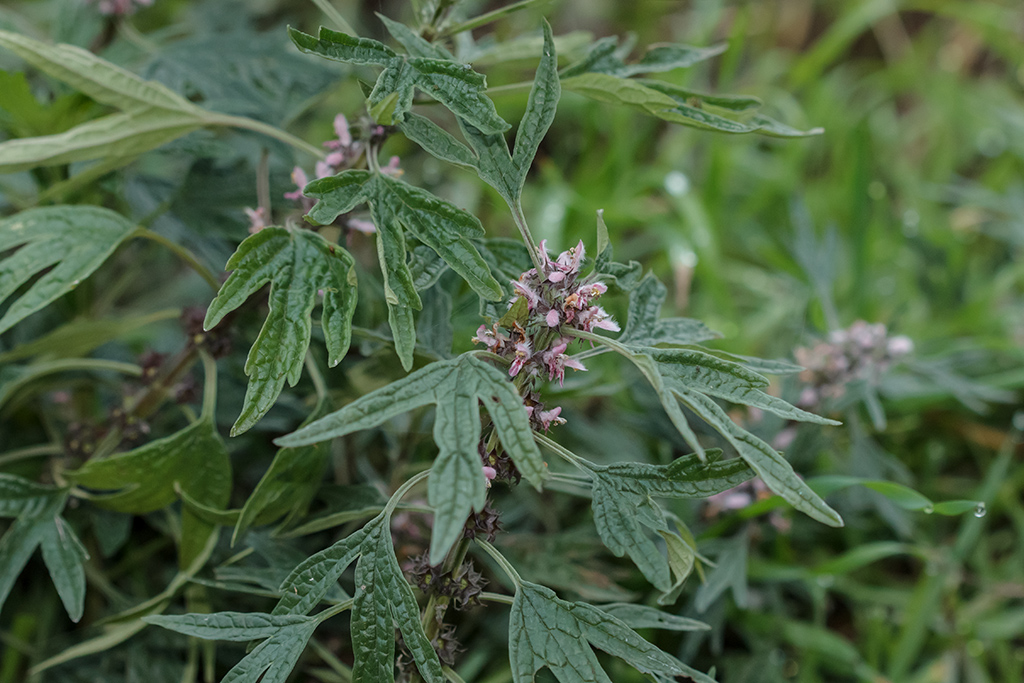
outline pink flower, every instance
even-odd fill
[[[545,431],[549,430],[552,424],[558,425],[567,423],[564,418],[559,417],[562,409],[559,405],[551,410],[543,411],[538,415],[541,422],[542,427]]]
[[[324,161],[317,161],[315,167],[316,178],[318,179],[334,175],[334,170],[331,165]]]
[[[563,385],[565,369],[570,368],[578,370],[586,371],[586,368],[578,361],[565,354],[567,347],[567,342],[564,340],[547,351],[543,354],[542,358],[547,367],[549,374],[549,380],[557,378],[561,387]]]
[[[571,274],[577,273],[579,269],[580,263],[585,254],[585,248],[581,239],[577,246],[570,249],[560,254],[557,259],[557,263],[564,272]]]
[[[488,483],[496,477],[497,473],[494,467],[487,466],[483,466],[482,471]]]
[[[400,160],[398,156],[392,156],[390,159],[388,164],[380,169],[382,174],[395,178],[400,178],[405,172],[399,168]]]
[[[546,315],[546,322],[549,327],[554,327],[558,326],[560,321],[558,311],[555,309],[551,309]]]
[[[334,130],[338,138],[337,143],[341,146],[347,146],[352,144],[352,138],[349,129],[349,125],[344,114],[339,113],[335,118],[333,124]]]
[[[539,295],[521,281],[510,281],[517,293],[525,298],[527,302],[528,309],[533,310],[536,306],[539,300]]]
[[[497,351],[504,347],[505,343],[509,341],[509,338],[497,331],[497,324],[495,324],[492,330],[487,328],[486,325],[480,325],[477,331],[477,335],[471,340],[475,343],[480,343],[485,344],[490,351]]]
[[[267,218],[264,206],[254,209],[245,206],[244,211],[250,222],[250,226],[248,230],[250,234],[254,234],[267,227]]]
[[[554,283],[558,283],[564,280],[565,276],[563,272],[558,271],[554,271],[549,274],[547,278],[550,282]]]
[[[526,363],[532,357],[532,349],[529,341],[525,340],[515,344],[515,354],[509,371],[509,375],[514,377],[521,371]]]
[[[305,173],[300,167],[297,166],[293,168],[291,176],[292,181],[296,184],[297,188],[295,191],[283,194],[286,199],[301,201],[304,196],[302,191],[306,184],[308,184],[308,178]]]

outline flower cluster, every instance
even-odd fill
[[[141,6],[151,6],[154,0],[100,0],[95,3],[99,13],[108,16],[123,16],[134,13]],[[86,4],[92,4],[94,0],[86,0]]]
[[[603,283],[580,277],[579,270],[586,251],[582,242],[551,260],[542,240],[539,251],[541,269],[531,268],[512,283],[516,294],[510,302],[510,309],[521,301],[525,303],[525,316],[511,322],[509,327],[481,325],[472,341],[485,345],[489,351],[509,360],[509,373],[513,378],[522,373],[532,376],[546,375],[549,380],[557,379],[562,385],[566,368],[586,370],[582,363],[565,352],[574,338],[564,333],[571,329],[589,332],[596,328],[618,331],[619,327],[604,309],[591,303],[608,289]],[[564,422],[559,416],[559,407],[549,411],[538,410],[538,406],[527,402],[527,410],[542,423],[545,429],[553,423]]]
[[[804,390],[798,403],[803,407],[819,406],[822,401],[841,397],[845,392],[845,384],[855,380],[864,380],[874,383],[893,364],[913,351],[913,342],[906,336],[889,336],[885,325],[857,321],[847,329],[832,332],[827,341],[819,343],[812,348],[797,348],[794,352],[797,362],[807,369],[799,377],[809,385]]]

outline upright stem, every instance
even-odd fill
[[[533,238],[520,204],[517,200],[513,205],[510,204],[514,221],[529,252],[534,267],[540,275],[543,271],[540,259],[538,247]]]

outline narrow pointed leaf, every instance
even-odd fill
[[[421,674],[427,683],[443,683],[444,677],[437,655],[423,631],[416,599],[397,562],[390,533],[390,506],[357,532],[306,560],[295,569],[282,586],[282,596],[273,614],[304,614],[313,609],[351,563],[358,559],[355,575],[355,595],[352,609],[353,681],[390,682],[394,680],[395,628],[396,622]]]
[[[135,225],[111,210],[88,206],[54,206],[27,210],[0,221],[0,253],[20,247],[0,263],[0,304],[36,274],[51,265],[56,265],[36,280],[26,292],[13,301],[0,319],[0,333],[69,292],[94,272],[135,229]]]
[[[273,611],[273,615],[304,615],[311,611],[328,593],[344,572],[361,553],[364,540],[378,529],[384,516],[384,512],[359,530],[303,561],[291,572],[281,586],[282,596]]]
[[[618,619],[633,629],[651,628],[675,631],[701,631],[710,630],[711,626],[698,620],[670,614],[648,606],[629,603],[614,603],[606,605],[601,605],[598,609]]]
[[[444,161],[465,167],[477,169],[477,159],[474,153],[464,144],[428,118],[410,112],[399,126],[404,134],[434,156]]]
[[[655,346],[659,344],[688,345],[710,340],[720,337],[717,333],[710,330],[700,321],[684,318],[673,318],[661,319],[659,315],[667,294],[665,287],[654,275],[649,273],[630,293],[629,314],[627,323],[619,342],[637,346]]]
[[[409,307],[388,302],[389,325],[391,329],[396,352],[405,371],[409,372],[413,366],[416,341],[416,328],[413,310]]]
[[[666,535],[671,533],[661,510],[651,497],[690,498],[703,498],[729,489],[750,479],[755,473],[742,460],[714,461],[720,452],[711,451],[708,463],[702,463],[697,456],[686,456],[666,466],[658,466],[640,463],[627,463],[599,466],[580,459],[591,478],[595,525],[606,547],[619,557],[627,554],[652,584],[668,594],[673,588],[671,566],[649,536],[651,531]]]
[[[515,197],[521,195],[525,180],[537,151],[554,118],[561,92],[557,68],[557,58],[550,25],[544,20],[543,27],[544,42],[542,55],[529,97],[527,107],[518,129],[512,159],[518,173]]]
[[[57,514],[46,525],[41,540],[41,549],[44,562],[60,598],[71,620],[77,623],[83,615],[86,586],[86,579],[83,564],[89,555],[69,524]]]
[[[236,542],[253,524],[268,524],[285,515],[300,515],[304,513],[318,490],[331,454],[325,442],[301,447],[279,449],[269,467],[242,508],[233,533],[232,542]],[[321,402],[307,420],[307,424],[326,413],[326,402]]]
[[[435,512],[431,538],[430,554],[431,564],[440,564],[451,547],[460,537],[469,513],[483,509],[486,498],[486,485],[477,448],[481,437],[480,413],[476,387],[462,385],[455,387],[455,393],[451,400],[438,403],[434,427],[434,438],[439,450],[429,480],[428,499]]]
[[[454,61],[454,56],[445,48],[441,44],[431,43],[427,41],[404,24],[393,20],[378,12],[375,16],[383,23],[390,34],[411,56]]]
[[[304,625],[313,620],[309,617],[289,614],[273,615],[261,613],[220,612],[207,614],[159,615],[143,617],[144,622],[187,635],[202,639],[241,642],[272,637],[283,628]]]
[[[18,516],[0,540],[0,612],[18,577],[37,547],[41,546],[44,562],[69,617],[76,622],[80,620],[84,610],[85,578],[82,565],[88,554],[70,526],[61,516],[67,499],[67,490],[40,485],[13,475],[0,475],[0,516]]]
[[[351,335],[351,321],[356,302],[354,261],[348,252],[311,231],[268,227],[246,239],[228,261],[226,268],[233,271],[208,309],[204,325],[208,330],[267,283],[271,283],[268,317],[250,351],[245,368],[249,381],[241,414],[232,429],[232,435],[248,430],[273,406],[286,381],[292,386],[298,382],[312,333],[311,315],[319,290],[323,292],[323,325],[331,366],[337,365],[348,351]]]
[[[201,111],[189,101],[159,83],[142,79],[138,76],[106,61],[85,49],[65,44],[47,44],[16,33],[0,30],[0,45],[16,53],[26,61],[42,71],[84,93],[99,103],[126,110],[154,107],[184,111]]]
[[[723,409],[712,400],[696,391],[682,391],[677,387],[673,390],[687,406],[722,434],[772,491],[778,494],[797,509],[813,518],[830,526],[840,527],[844,524],[839,514],[824,502],[804,481],[799,478],[782,455],[763,441],[733,423]]]

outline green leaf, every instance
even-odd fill
[[[409,372],[413,366],[416,341],[416,329],[414,316],[412,308],[388,302],[388,317],[396,352],[405,371]]]
[[[156,109],[112,114],[80,124],[64,132],[51,135],[11,140],[0,143],[0,173],[12,173],[31,169],[36,167],[71,163],[103,158],[113,161],[113,168],[127,163],[144,152],[157,148],[204,126],[205,122],[194,114]]]
[[[269,524],[283,516],[294,517],[302,516],[319,489],[322,478],[330,457],[328,443],[323,443],[278,450],[270,466],[264,474],[244,505],[235,526],[232,537],[232,543],[237,542],[252,525]],[[326,413],[327,403],[321,400],[305,423],[311,422]]]
[[[630,106],[663,120],[703,130],[734,134],[758,133],[776,137],[801,137],[821,134],[824,129],[818,128],[803,131],[784,125],[762,114],[750,114],[738,109],[738,104],[731,108],[711,106],[705,109],[705,100],[697,98],[688,91],[682,91],[655,81],[632,80],[607,73],[585,73],[571,76],[563,75],[561,87],[601,102]]]
[[[835,491],[857,485],[861,485],[881,494],[903,509],[952,516],[981,510],[984,515],[984,503],[976,500],[953,500],[936,503],[916,490],[898,483],[884,480],[874,480],[866,478],[840,475],[816,477],[808,482],[809,486],[823,497]]]
[[[658,466],[640,463],[627,463],[599,466],[576,457],[592,480],[594,521],[603,542],[618,558],[628,554],[647,579],[656,587],[667,593],[673,589],[669,564],[644,529],[668,535],[672,532],[664,519],[664,514],[652,497],[683,498],[704,498],[729,489],[752,478],[755,472],[740,459],[718,461],[711,459],[721,454],[713,451],[708,463],[702,463],[696,455],[681,458],[666,466]]]
[[[675,659],[645,640],[620,620],[596,607],[580,602],[570,602],[559,599],[550,589],[524,581],[518,587],[511,611],[509,626],[510,638],[509,650],[514,683],[534,682],[537,671],[547,667],[561,683],[611,683],[590,646],[596,647],[623,660],[643,673],[660,674],[670,677],[685,675],[687,671]]]
[[[423,631],[416,599],[397,562],[390,533],[391,504],[383,512],[357,532],[309,558],[297,567],[282,585],[282,597],[274,611],[275,615],[307,613],[322,599],[350,564],[358,559],[355,574],[355,589],[351,627],[354,661],[352,674],[353,681],[394,682],[395,628],[396,623],[421,675],[427,683],[443,683],[444,677],[437,655]]]
[[[666,613],[655,608],[643,605],[628,603],[614,603],[600,606],[602,611],[618,619],[633,629],[650,628],[675,631],[697,631],[710,630],[711,626],[701,621]]]
[[[529,97],[526,111],[517,131],[514,153],[510,153],[506,139],[499,131],[490,131],[465,117],[459,117],[459,125],[472,150],[428,119],[414,115],[407,116],[401,126],[404,133],[437,158],[476,170],[480,178],[493,187],[512,208],[518,206],[525,180],[537,151],[554,118],[561,91],[557,69],[557,57],[549,24],[545,21],[542,55]]]
[[[550,25],[544,20],[543,25],[544,44],[541,58],[530,93],[526,110],[517,131],[512,161],[518,173],[515,196],[520,196],[529,170],[541,142],[545,136],[554,118],[561,92],[557,67],[557,58]]]
[[[0,320],[0,333],[74,289],[83,280],[93,273],[135,229],[134,224],[110,210],[88,206],[56,206],[30,209],[0,221],[0,253],[20,247],[0,262],[0,304],[36,274],[53,266],[9,306]]]
[[[502,298],[502,290],[470,239],[484,237],[485,231],[477,218],[424,190],[387,176],[359,171],[347,171],[337,176],[321,179],[308,185],[304,193],[319,200],[308,215],[317,222],[328,223],[360,203],[369,202],[374,222],[378,228],[379,248],[384,255],[381,266],[385,273],[387,285],[394,295],[394,302],[419,310],[421,306],[407,264],[403,232],[408,231],[417,239],[432,249],[482,297],[493,302]]]
[[[89,556],[73,530],[61,515],[68,497],[67,489],[45,486],[9,474],[0,474],[0,516],[17,517],[0,540],[0,611],[16,580],[37,547],[41,547],[44,562],[60,598],[71,620],[77,623],[83,615],[86,584],[83,563]]]
[[[152,442],[128,452],[100,460],[92,460],[77,470],[65,473],[65,477],[74,484],[103,492],[92,499],[94,503],[106,509],[135,514],[145,514],[167,506],[178,499],[178,489],[202,505],[223,511],[227,504],[231,489],[231,464],[226,448],[211,419],[203,418],[175,434]],[[182,509],[182,543],[179,554],[181,568],[188,567],[201,553],[217,528],[187,508]]]
[[[677,385],[672,390],[688,407],[723,435],[772,491],[780,495],[795,508],[815,519],[830,526],[839,527],[843,525],[842,518],[817,495],[804,481],[799,478],[781,454],[765,442],[736,425],[728,416],[725,411],[712,400],[698,392],[686,390]]]
[[[226,269],[233,271],[208,309],[204,323],[205,329],[211,329],[228,313],[236,309],[267,282],[271,282],[268,316],[248,355],[245,370],[250,379],[241,413],[232,429],[232,436],[248,430],[273,406],[286,381],[293,387],[300,378],[312,331],[311,315],[319,290],[323,292],[323,308],[322,323],[331,367],[337,365],[347,353],[351,337],[351,321],[356,303],[356,280],[353,258],[344,249],[307,230],[268,227],[246,239],[227,262]]]
[[[567,67],[563,72],[563,78],[590,73],[608,74],[613,76],[626,77],[644,73],[662,72],[689,67],[723,53],[729,47],[724,43],[708,47],[695,47],[683,44],[659,44],[649,46],[639,61],[628,65],[623,60],[623,56],[632,49],[628,42],[619,47],[617,37],[609,36],[595,42],[581,60]]]
[[[144,622],[187,635],[208,640],[219,640],[239,642],[272,637],[282,628],[308,624],[313,618],[299,615],[275,615],[259,613],[221,612],[206,614],[158,615],[143,617]]]
[[[104,158],[108,170],[128,162],[136,156],[204,126],[233,126],[258,131],[309,151],[314,148],[282,131],[255,120],[209,112],[193,104],[160,83],[145,80],[79,47],[64,44],[50,45],[12,32],[0,30],[0,45],[17,54],[30,64],[87,95],[95,101],[122,111],[78,125],[60,134],[12,140],[0,143],[0,173],[24,170],[37,166]]]
[[[144,617],[143,621],[174,631],[199,638],[243,642],[251,639],[266,638],[222,678],[220,683],[285,683],[319,622],[316,618],[290,615],[278,616],[255,613],[247,614],[224,612],[212,614],[190,614],[178,616],[156,616]]]
[[[415,408],[431,404],[438,405],[434,433],[439,452],[435,468],[430,475],[429,500],[435,511],[435,534],[431,548],[431,557],[440,558],[455,539],[471,510],[480,510],[483,504],[484,478],[477,449],[481,434],[477,401],[482,403],[490,416],[502,444],[526,479],[539,488],[547,475],[545,465],[533,440],[528,418],[518,393],[502,372],[472,355],[464,354],[456,359],[433,363],[414,373],[360,398],[336,412],[276,441],[281,446],[296,446],[309,444],[377,426],[391,418]]]
[[[611,288],[615,288],[627,292],[632,292],[640,281],[643,274],[643,266],[634,260],[627,265],[612,261],[613,251],[608,235],[608,230],[603,217],[604,210],[600,208],[597,212],[597,255],[595,259],[593,272],[600,280]]]
[[[629,300],[629,318],[619,342],[635,346],[655,346],[659,344],[688,345],[719,338],[719,334],[709,329],[701,321],[685,318],[658,318],[666,296],[666,288],[652,273],[648,273],[630,293]]]
[[[453,61],[455,57],[442,45],[429,42],[413,31],[404,24],[393,20],[376,11],[377,17],[385,26],[392,37],[402,45],[411,56]]]
[[[321,27],[317,38],[289,28],[289,34],[300,50],[338,61],[360,65],[372,65],[384,67],[369,98],[370,109],[386,101],[393,101],[394,105],[391,115],[396,122],[402,122],[411,108],[414,90],[418,89],[442,103],[454,113],[487,133],[499,133],[509,129],[510,125],[498,116],[493,104],[485,95],[486,83],[484,76],[474,71],[467,65],[457,63],[447,59],[398,55],[383,44],[370,39],[353,37]],[[416,52],[427,52],[421,45],[417,44]]]
[[[153,108],[172,109],[189,112],[200,110],[188,101],[159,83],[143,80],[136,75],[104,60],[87,50],[66,44],[51,45],[34,40],[26,36],[0,30],[0,45],[12,51],[37,68],[80,91],[99,103],[127,111]]]
[[[748,541],[746,533],[740,533],[725,542],[716,558],[716,566],[709,574],[706,581],[700,588],[695,597],[695,607],[700,612],[705,612],[726,590],[731,589],[736,605],[744,609],[747,604],[747,547]]]

